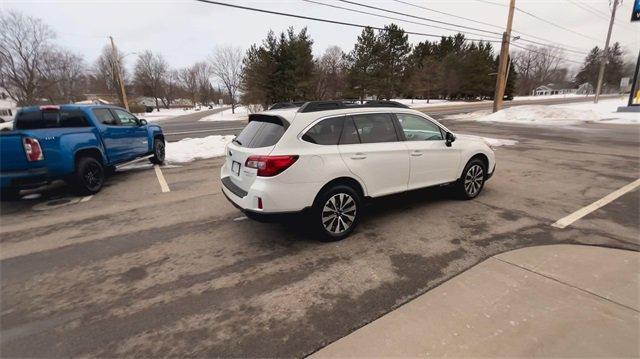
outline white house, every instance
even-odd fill
[[[557,84],[552,83],[540,86],[534,89],[532,95],[535,96],[555,95],[562,94],[567,94],[576,93],[577,89],[568,84]]]
[[[15,114],[17,110],[17,106],[16,102],[11,99],[5,89],[0,88],[0,123],[12,121]]]

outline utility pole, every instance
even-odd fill
[[[604,74],[606,63],[608,59],[609,47],[610,40],[615,18],[616,11],[619,1],[620,0],[613,0],[613,4],[611,16],[607,35],[606,39],[605,46],[601,60],[598,78],[595,96],[594,99],[594,103],[598,103],[599,98],[601,91]]]
[[[493,112],[496,112],[502,109],[502,105],[508,72],[509,56],[509,47],[511,36],[512,25],[515,6],[515,0],[510,0],[509,12],[506,30],[503,34],[498,70],[496,78],[496,83],[494,95]]]
[[[129,107],[126,93],[121,70],[120,66],[120,62],[114,42],[113,37],[109,36],[111,42],[112,50],[112,56],[114,63],[114,71],[116,72],[122,96],[121,99],[126,110],[129,111]]]

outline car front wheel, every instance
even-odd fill
[[[486,177],[486,166],[480,159],[473,159],[466,165],[462,175],[457,184],[459,194],[464,199],[473,199],[479,195],[483,188]]]
[[[338,185],[325,190],[317,199],[312,212],[312,219],[315,229],[321,240],[326,241],[336,241],[346,238],[357,226],[361,210],[360,205],[360,196],[350,186]]]
[[[154,139],[154,144],[153,155],[150,159],[150,161],[154,164],[158,164],[160,165],[164,163],[165,159],[165,143],[162,139],[158,138]]]

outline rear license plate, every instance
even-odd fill
[[[240,174],[240,168],[241,166],[239,162],[233,161],[232,162],[232,172],[235,173],[238,177]]]

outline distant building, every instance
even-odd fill
[[[7,92],[4,88],[0,88],[0,123],[5,122],[11,121],[15,115],[17,108],[17,103],[9,97]]]
[[[552,84],[543,85],[538,87],[534,89],[532,95],[535,96],[556,95],[563,94],[567,94],[576,93],[577,89],[570,84],[566,83],[567,84],[558,84],[550,83]]]

